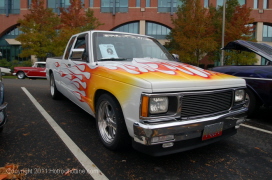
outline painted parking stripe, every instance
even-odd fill
[[[252,126],[244,124],[241,124],[241,126],[242,126],[256,130],[270,134],[272,134],[272,131],[270,131],[259,128]]]
[[[108,180],[108,179],[98,168],[82,151],[72,140],[62,129],[54,120],[45,110],[29,92],[25,87],[21,87],[22,89],[32,102],[35,106],[40,112],[50,125],[53,129],[58,135],[66,145],[68,148],[74,155],[86,170],[92,177],[95,180]]]

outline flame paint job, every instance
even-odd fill
[[[55,66],[60,76],[69,80],[72,86],[74,86],[72,93],[82,102],[87,103],[94,113],[93,97],[96,90],[102,88],[120,97],[119,101],[125,101],[128,96],[132,96],[133,92],[133,87],[136,86],[146,88],[152,88],[152,83],[162,83],[163,81],[173,83],[173,82],[182,84],[182,81],[197,82],[201,81],[205,82],[211,80],[217,80],[232,79],[235,77],[224,74],[208,71],[191,65],[169,61],[164,61],[157,59],[151,61],[147,59],[139,59],[135,58],[132,62],[114,62],[110,61],[104,62],[100,62],[98,66],[92,67],[85,63],[73,64],[70,68],[65,64],[60,64],[59,62],[55,62]],[[121,82],[117,87],[115,81]],[[104,78],[108,78],[108,81],[105,81]],[[126,84],[132,85],[130,87]]]

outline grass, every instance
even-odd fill
[[[13,76],[12,75],[8,76],[2,76],[3,79],[17,79],[17,76]]]

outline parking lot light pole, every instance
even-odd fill
[[[226,9],[226,0],[223,0],[223,12],[222,27],[222,43],[221,47],[222,45],[221,54],[220,65],[223,66],[224,64],[224,52],[223,47],[224,49],[224,43],[225,29],[225,15],[226,11],[225,13]]]

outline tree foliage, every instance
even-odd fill
[[[93,16],[93,11],[89,9],[85,12],[84,7],[80,0],[70,0],[70,6],[67,8],[60,8],[61,13],[60,17],[56,14],[49,8],[44,8],[44,0],[32,0],[30,11],[28,14],[24,15],[24,18],[19,20],[17,24],[20,24],[19,28],[23,33],[19,35],[16,39],[22,43],[22,47],[23,49],[20,55],[22,57],[28,57],[31,55],[35,55],[44,61],[48,54],[58,55],[56,56],[62,55],[68,41],[71,36],[72,35],[83,31],[92,30],[96,28],[101,25],[97,18]]]
[[[61,21],[61,23],[59,26],[60,31],[58,36],[55,40],[55,45],[59,48],[55,48],[54,53],[56,55],[62,55],[68,41],[71,36],[77,33],[94,29],[101,25],[102,25],[96,17],[94,17],[93,11],[89,9],[85,12],[84,10],[84,6],[81,2],[81,0],[70,0],[71,5],[67,8],[62,8],[60,9],[61,13],[60,17]]]
[[[18,20],[19,25],[20,23],[19,30],[23,32],[23,33],[19,35],[16,39],[22,43],[23,52],[19,55],[22,57],[28,57],[31,55],[36,55],[36,57],[45,60],[47,53],[52,52],[54,48],[53,40],[57,35],[56,29],[59,24],[59,18],[56,14],[52,12],[52,9],[44,8],[44,1],[32,0],[32,4],[29,13],[25,15],[23,19]]]
[[[220,60],[222,36],[222,27],[223,7],[215,7],[211,6],[207,9],[203,7],[199,0],[180,0],[183,2],[182,6],[178,9],[176,17],[172,18],[172,22],[174,27],[168,37],[170,41],[168,47],[172,52],[180,55],[180,59],[184,62],[198,65],[199,60],[207,54],[211,60],[217,61]],[[225,45],[229,42],[240,39],[245,40],[252,40],[253,26],[247,26],[255,21],[250,16],[251,9],[245,6],[239,6],[238,1],[236,0],[228,0],[226,4],[225,33],[225,40],[224,38]],[[247,64],[251,64],[257,61],[256,58],[248,53],[241,53],[237,51],[226,53],[225,59],[226,63]],[[233,61],[229,60],[233,58]]]
[[[169,45],[172,49],[172,52],[178,54],[182,60],[182,61],[193,64],[198,65],[200,59],[201,59],[209,52],[215,50],[216,46],[216,43],[213,37],[214,31],[215,31],[210,21],[211,17],[211,13],[205,8],[201,5],[200,0],[182,0],[182,6],[178,8],[177,14],[176,12],[177,17],[171,19],[174,25],[174,27],[169,37],[171,41]]]

